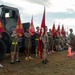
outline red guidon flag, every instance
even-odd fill
[[[42,39],[41,41],[40,37],[45,34],[45,7],[44,10],[42,21],[40,31],[39,35],[38,48],[39,57],[42,59]]]
[[[16,27],[16,33],[21,37],[23,34],[24,36],[24,31],[23,26],[21,22],[20,16],[18,16],[18,19]]]
[[[4,25],[2,24],[2,20],[0,18],[0,33],[4,32],[5,30],[4,29]]]
[[[55,26],[55,22],[53,25],[52,32],[54,37],[57,37],[57,32]]]
[[[32,37],[35,33],[35,30],[33,22],[33,17],[32,15],[31,24],[30,22],[29,32]]]
[[[62,25],[62,27],[61,32],[62,36],[66,36],[66,33],[64,29],[64,25]]]
[[[58,25],[57,32],[58,35],[60,35],[60,25]]]

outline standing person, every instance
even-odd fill
[[[28,28],[24,34],[25,38],[25,50],[26,56],[25,60],[33,59],[31,56],[31,50],[30,52],[31,46],[31,36],[30,35],[29,30]]]
[[[60,45],[60,35],[58,33],[57,37],[54,38],[55,48],[57,52],[60,51],[61,46]]]
[[[54,42],[53,35],[51,29],[49,29],[49,53],[54,53]]]
[[[2,38],[2,34],[0,32],[0,40]],[[3,67],[2,63],[1,65],[0,63],[0,67]]]
[[[16,56],[16,62],[20,62],[19,57],[19,51],[18,40],[19,40],[18,36],[16,32],[16,29],[14,28],[13,27],[11,37],[12,41],[11,48],[11,64],[14,64],[15,54]]]
[[[35,49],[36,57],[38,57],[38,52],[37,48],[38,50],[38,46],[39,34],[39,27],[36,27],[37,32],[36,30],[35,35],[35,42],[36,46]]]
[[[75,35],[73,33],[73,29],[70,29],[69,39],[70,39],[71,46],[73,51],[75,51]]]
[[[42,54],[42,61],[43,59],[42,63],[47,64],[48,60],[46,58],[48,47],[48,39],[47,30],[47,26],[45,26],[45,33],[46,34],[42,35],[41,40],[42,38],[42,51],[43,49]]]

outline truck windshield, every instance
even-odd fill
[[[17,22],[17,16],[16,12],[12,10],[6,9],[5,12],[4,17],[3,21],[4,19],[4,24],[5,28],[7,31],[11,31],[12,28],[16,26]]]
[[[10,31],[12,28],[16,26],[16,21],[17,23],[16,18],[16,16],[15,11],[11,10],[7,10],[9,11],[5,13],[5,24],[6,30]]]

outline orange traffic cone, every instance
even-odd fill
[[[71,49],[72,50],[70,46],[68,49],[68,55],[66,56],[71,57],[73,56]]]

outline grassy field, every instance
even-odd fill
[[[20,63],[16,62],[14,63],[16,64],[10,64],[10,55],[7,55],[5,59],[0,63],[2,63],[4,67],[2,68],[0,68],[0,75],[75,75],[75,54],[72,58],[68,58],[67,55],[67,50],[63,51],[57,52],[54,54],[47,55],[47,57],[49,61],[47,64],[43,64],[41,63],[41,59],[37,58],[36,59],[34,53],[32,56],[35,58],[32,60],[26,61],[25,58],[24,54],[21,54],[20,56],[21,62]]]

